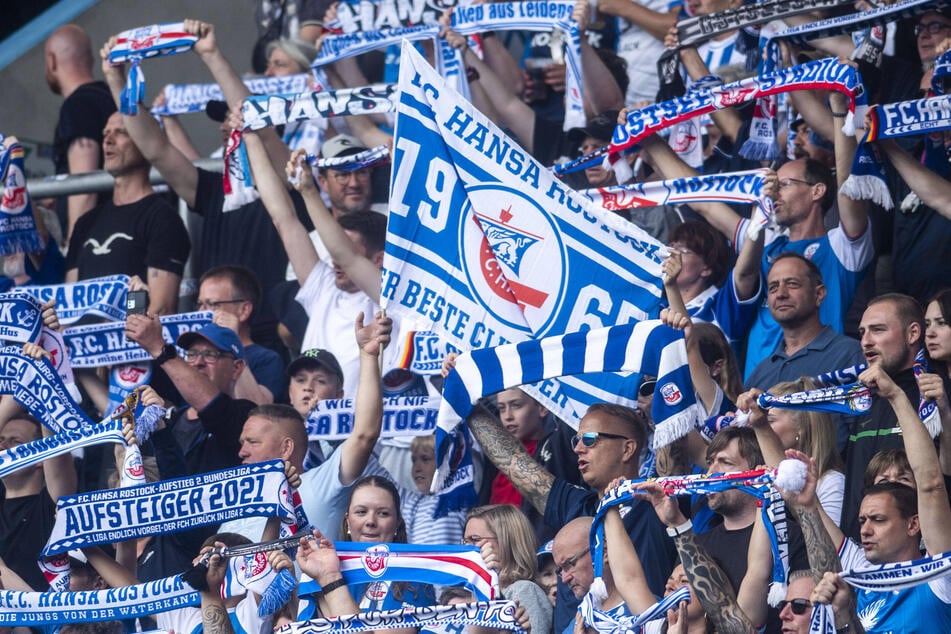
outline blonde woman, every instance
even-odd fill
[[[836,525],[840,524],[845,481],[843,461],[836,447],[836,425],[830,414],[822,412],[791,410],[774,407],[765,412],[754,403],[762,391],[753,389],[741,395],[737,403],[738,409],[745,410],[751,408],[750,424],[754,429],[767,465],[775,468],[785,456],[785,449],[797,449],[815,460],[819,477],[817,495],[823,509]],[[768,393],[779,396],[815,389],[818,385],[807,376],[794,381],[782,382],[770,387]]]
[[[552,630],[553,607],[545,592],[534,580],[537,570],[535,538],[531,525],[518,506],[504,504],[480,506],[470,510],[466,521],[463,543],[480,547],[486,566],[497,571],[501,590],[506,599],[516,600],[526,609],[533,633],[546,634]]]

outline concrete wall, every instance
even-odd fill
[[[256,39],[253,0],[102,0],[74,20],[90,34],[97,59],[99,49],[109,36],[126,29],[158,23],[178,21],[188,18],[201,19],[215,24],[219,45],[239,73],[250,69],[250,51]],[[48,144],[52,142],[54,129],[62,99],[50,91],[44,79],[43,45],[41,43],[0,72],[0,132],[17,135],[27,141]],[[148,60],[142,66],[147,83],[148,104],[166,83],[190,83],[211,82],[210,74],[194,53],[188,53]],[[207,154],[221,143],[216,124],[202,114],[183,115],[182,121],[199,150]],[[52,174],[52,162],[32,155],[26,165],[35,175]],[[101,72],[96,65],[95,76],[101,79]]]

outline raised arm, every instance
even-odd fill
[[[764,624],[768,616],[768,605],[767,600],[769,587],[772,580],[772,551],[761,513],[757,513],[747,555],[747,571],[742,581],[737,594],[738,605],[754,624]]]
[[[901,388],[896,385],[879,364],[874,364],[858,377],[861,382],[875,389],[878,396],[887,399],[895,413],[901,430],[905,451],[915,477],[918,499],[918,515],[922,538],[929,554],[934,555],[948,551],[951,547],[951,507],[948,500],[948,494],[934,444],[917,411]]]
[[[877,146],[882,150],[911,190],[916,193],[922,201],[946,218],[951,219],[951,182],[940,176],[922,164],[903,149],[892,139],[877,141]]]
[[[353,242],[327,208],[317,190],[312,172],[304,159],[305,150],[297,150],[292,156],[287,167],[287,174],[294,174],[299,166],[300,177],[297,187],[305,203],[309,215],[323,243],[327,248],[335,265],[341,268],[361,291],[367,294],[375,303],[379,303],[380,295],[380,269],[370,259],[358,252]]]
[[[664,179],[672,179],[692,177],[699,175],[696,171],[679,158],[666,142],[655,134],[640,142],[642,149],[648,156],[657,170],[662,174]],[[727,205],[720,203],[696,203],[689,205],[729,240],[733,240],[736,229],[741,217]]]
[[[607,558],[610,562],[610,569],[615,585],[632,613],[639,614],[656,602],[655,598],[648,585],[640,559],[616,507],[608,509],[604,525]]]
[[[648,8],[639,3],[628,0],[600,0],[597,5],[598,10],[602,13],[622,18],[636,25],[657,39],[662,41],[670,28],[676,25],[679,7],[667,12],[659,12]]]
[[[607,67],[588,42],[584,34],[588,27],[590,16],[591,5],[588,0],[576,0],[572,18],[578,23],[581,34],[581,57],[583,89],[590,110],[588,114],[595,115],[608,110],[618,110],[624,107],[624,97],[618,84]]]
[[[101,154],[101,145],[94,140],[86,137],[77,137],[69,145],[67,151],[68,174],[76,174],[92,172],[99,169]],[[67,202],[69,234],[78,219],[96,205],[98,199],[96,193],[75,194],[68,197]],[[69,235],[66,236],[68,242]]]
[[[834,142],[837,188],[839,192],[838,199],[840,223],[847,237],[856,238],[862,235],[868,228],[868,200],[854,200],[841,193],[841,187],[850,173],[856,147],[856,138],[843,133],[844,113],[848,113],[848,98],[837,92],[831,92],[829,97],[832,110],[834,134]]]
[[[806,546],[808,560],[814,581],[818,584],[825,572],[837,572],[841,570],[841,563],[838,556],[837,544],[843,544],[844,536],[841,531],[822,509],[816,494],[818,478],[815,460],[801,452],[789,449],[786,453],[787,458],[800,460],[807,465],[807,479],[803,489],[799,494],[783,493],[788,506],[792,508],[797,516]]]
[[[753,634],[757,630],[748,615],[740,608],[728,577],[710,556],[696,541],[692,528],[684,528],[673,540],[696,596],[717,631],[737,634],[744,633]],[[674,528],[682,527],[687,522],[674,499],[666,496],[658,483],[645,482],[635,485],[641,496],[649,499],[661,521],[669,527]]]
[[[202,626],[204,634],[236,634],[219,589],[228,569],[227,559],[218,554],[212,554],[207,563],[206,583],[204,589],[200,591]],[[214,547],[219,548],[225,545],[220,542],[215,542]],[[211,548],[205,548],[202,553],[207,552]]]
[[[469,429],[482,448],[484,454],[515,487],[540,513],[544,514],[549,494],[555,477],[531,456],[517,439],[502,426],[500,421],[485,408],[479,405],[468,419]]]
[[[318,255],[303,225],[297,217],[292,200],[278,172],[272,166],[257,132],[247,131],[244,136],[249,162],[257,189],[279,235],[297,279],[303,283],[309,276],[319,259]]]
[[[359,379],[356,396],[353,430],[340,447],[341,457],[339,478],[342,484],[349,485],[359,478],[365,469],[371,453],[380,435],[383,414],[382,389],[379,361],[383,349],[389,341],[393,321],[379,312],[371,323],[364,325],[364,315],[362,311],[357,317],[354,327],[355,334],[360,351]]]
[[[195,206],[198,181],[198,171],[184,154],[174,147],[155,119],[145,108],[136,115],[123,115],[123,122],[129,135],[145,159],[157,169],[175,193],[190,206]],[[117,66],[109,65],[108,55],[116,40],[114,35],[103,47],[101,51],[103,72],[116,103],[124,86],[127,69],[124,64]]]

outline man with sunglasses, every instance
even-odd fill
[[[810,598],[816,584],[811,570],[794,570],[789,573],[786,596],[777,606],[782,624],[781,634],[809,634],[812,605]]]
[[[549,472],[528,453],[519,441],[502,426],[501,422],[486,409],[477,409],[468,422],[486,457],[544,517],[545,524],[559,530],[575,518],[594,515],[602,492],[616,478],[639,478],[639,457],[647,439],[647,427],[642,415],[634,410],[618,405],[600,403],[591,406],[580,422],[578,432],[571,441],[581,476],[588,488],[573,485]],[[621,510],[627,531],[638,552],[651,553],[643,562],[646,580],[653,593],[660,597],[675,559],[673,544],[655,513],[641,500]],[[554,620],[556,632],[562,632],[573,620],[578,600],[565,583],[559,582]]]
[[[168,425],[152,434],[151,440],[163,479],[218,470],[239,464],[240,436],[243,424],[256,405],[252,401],[234,398],[235,384],[245,369],[244,348],[233,330],[213,323],[180,336],[176,344],[185,351],[184,358],[179,356],[176,346],[165,342],[159,320],[155,316],[134,314],[127,317],[125,335],[136,342],[153,357],[155,365],[165,372],[187,405],[177,411]]]

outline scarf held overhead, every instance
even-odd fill
[[[382,426],[380,437],[385,438],[427,435],[432,434],[435,429],[440,398],[413,396],[384,398]],[[354,399],[326,399],[318,402],[317,406],[308,414],[306,422],[309,441],[346,439],[352,433],[354,421]]]
[[[10,255],[16,253],[35,253],[43,250],[45,246],[36,228],[30,196],[27,190],[25,171],[25,153],[23,148],[18,142],[5,147],[0,146],[0,177],[3,183],[2,198],[0,198],[0,256]],[[4,136],[0,135],[0,144]]]
[[[433,330],[458,349],[484,348],[522,340],[647,317],[660,304],[663,245],[632,224],[595,206],[591,201],[564,185],[483,115],[459,97],[409,45],[401,57],[400,96],[394,142],[392,190],[380,303],[419,330]],[[601,374],[560,379],[523,389],[572,427],[594,401],[635,405],[638,377]]]
[[[109,63],[115,65],[130,62],[126,84],[121,94],[119,108],[122,114],[137,115],[139,102],[145,99],[145,78],[139,66],[142,60],[152,57],[176,54],[190,50],[197,41],[198,37],[185,31],[184,22],[175,22],[141,27],[121,32],[108,56]]]
[[[366,114],[391,112],[395,109],[393,101],[396,90],[396,84],[375,84],[367,87],[327,90],[318,92],[308,91],[292,94],[253,95],[244,99],[242,103],[242,113],[244,124],[244,130],[253,130],[300,121]]]
[[[203,112],[208,102],[213,100],[226,101],[225,97],[219,85],[215,83],[205,84],[168,84],[163,88],[164,104],[151,108],[151,113],[156,116],[172,116],[195,112]],[[312,81],[312,75],[308,72],[281,77],[256,77],[244,78],[243,82],[252,94],[261,95],[296,94],[307,91]]]
[[[69,430],[75,430],[93,423],[72,397],[51,362],[47,358],[34,359],[23,354],[19,347],[8,346],[0,349],[0,394],[12,394],[16,401],[51,430],[57,433]]]

